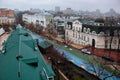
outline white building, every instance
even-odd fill
[[[55,12],[60,12],[60,7],[58,6],[55,7]]]
[[[52,19],[53,21],[53,16],[51,14],[47,13],[34,13],[32,14],[28,13],[30,14],[26,13],[22,15],[22,20],[26,23],[40,24],[41,25],[45,27],[47,26],[47,24],[51,23]]]
[[[0,37],[4,32],[5,34],[5,30],[2,28],[0,28]]]
[[[62,12],[66,15],[71,15],[75,14],[75,11],[70,8],[67,8]]]
[[[110,27],[95,25],[85,25],[78,20],[74,20],[76,21],[70,22],[67,23],[67,27],[65,31],[65,36],[66,40],[70,40],[74,43],[75,43],[86,46],[89,45],[94,47],[97,48],[110,49],[111,46],[111,49],[117,49],[119,48],[120,50],[120,27]]]

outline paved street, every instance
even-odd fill
[[[78,50],[76,46],[74,49],[74,47],[70,45],[67,47],[66,46],[68,45],[61,43],[63,42],[59,42],[57,39],[57,42],[55,38],[54,40],[47,40],[49,41],[56,46],[60,47],[65,50],[70,52],[76,56],[84,60],[91,62],[96,65],[100,65],[101,63],[101,65],[105,65],[110,68],[112,69],[116,69],[112,66],[114,66],[119,70],[120,69],[120,65],[116,64],[116,62],[112,62],[104,59],[100,57],[105,54],[103,53],[105,52],[109,52],[107,50],[97,49],[90,47],[83,47],[80,49],[85,48],[87,48],[89,50],[93,53],[92,55],[88,55],[81,52],[79,48]],[[111,55],[116,56],[117,57],[117,61],[118,60],[118,56],[114,55],[114,53],[115,51],[112,52],[111,50]],[[98,64],[99,62],[100,64]]]
[[[2,48],[2,44],[4,41],[5,40],[8,38],[9,34],[6,33],[0,36],[0,51]]]
[[[87,49],[91,51],[94,55],[102,57],[104,55],[110,56],[114,61],[120,63],[120,52],[110,50],[112,51],[109,50],[99,49],[98,49],[91,47],[87,47]]]

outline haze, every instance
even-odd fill
[[[116,12],[120,13],[120,0],[0,0],[0,7],[3,8],[19,9],[22,10],[33,8],[46,9],[51,9],[49,10],[53,9],[53,11],[55,6],[59,6],[62,10],[69,7],[75,10],[82,10],[86,11],[84,10],[95,11],[96,9],[100,9],[102,11],[100,12],[105,12],[109,11],[110,8],[113,8]]]

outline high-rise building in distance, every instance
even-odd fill
[[[55,12],[60,12],[60,7],[58,6],[55,7]]]

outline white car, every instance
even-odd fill
[[[68,47],[66,44],[64,47]]]
[[[89,54],[90,56],[91,52],[90,51],[86,49],[83,49],[80,51],[86,54]]]

